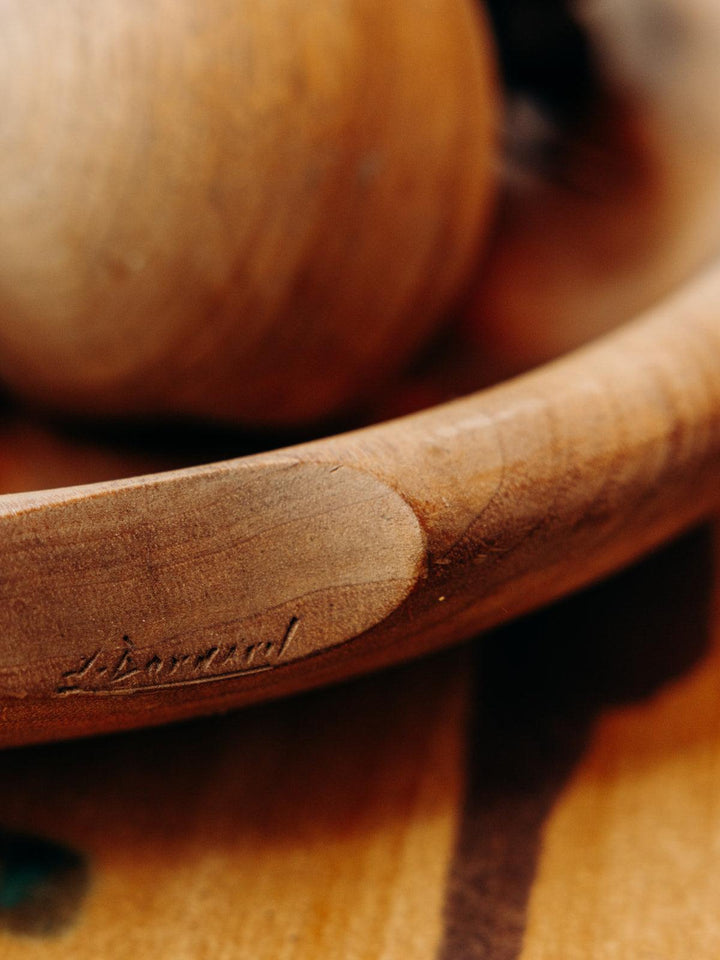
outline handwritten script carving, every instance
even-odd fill
[[[127,694],[139,691],[197,684],[266,671],[281,663],[292,644],[300,623],[299,617],[292,616],[283,634],[277,641],[260,641],[217,644],[165,654],[152,650],[139,651],[129,636],[124,636],[120,645],[110,650],[97,649],[81,658],[62,674],[55,693],[64,696],[76,694]]]

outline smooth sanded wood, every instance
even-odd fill
[[[450,643],[535,606],[616,568],[702,515],[720,500],[720,272],[715,270],[621,333],[517,381],[404,420],[275,453],[136,480],[3,498],[0,663],[2,682],[2,743],[12,743],[165,721],[286,693],[368,670]]]
[[[147,0],[135,4],[106,0],[6,0],[0,7],[0,89],[4,103],[0,145],[0,373],[5,384],[35,402],[83,415],[186,414],[257,424],[313,421],[374,394],[378,383],[388,382],[433,332],[473,270],[492,205],[499,105],[492,38],[480,5],[471,0],[345,0],[335,3],[288,0]]]
[[[399,494],[368,474],[349,467],[277,460],[273,464],[184,473],[168,485],[162,478],[113,486],[111,512],[102,494],[66,499],[26,513],[20,525],[13,515],[3,518],[2,538],[10,559],[4,569],[6,588],[14,597],[0,612],[0,631],[11,634],[23,629],[34,638],[31,648],[8,648],[3,666],[5,677],[19,676],[22,692],[31,696],[54,684],[56,697],[123,696],[145,688],[170,690],[268,671],[279,665],[323,651],[375,625],[403,601],[422,571],[424,540],[417,518]],[[38,569],[45,569],[48,581],[38,596],[26,592]],[[88,637],[98,637],[98,649],[87,652]]]

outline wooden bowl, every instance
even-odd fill
[[[720,267],[714,267],[620,330],[557,361],[496,387],[418,414],[338,436],[244,458],[116,481],[0,496],[3,554],[0,581],[0,744],[13,744],[141,726],[221,710],[356,675],[458,641],[554,599],[631,561],[720,505]],[[37,481],[53,488],[68,482],[61,470]],[[113,476],[112,458],[101,465]]]
[[[3,555],[0,600],[1,743],[12,744],[140,726],[217,711],[352,676],[450,644],[549,601],[619,567],[705,515],[720,503],[720,272],[716,267],[638,320],[569,356],[500,386],[399,420],[269,453],[131,479],[0,497]]]

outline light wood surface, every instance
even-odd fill
[[[544,845],[532,891],[522,960],[581,960],[656,958],[711,960],[720,954],[720,923],[717,910],[720,779],[720,584],[717,568],[720,526],[716,528],[714,561],[715,573],[703,610],[684,610],[688,617],[675,636],[675,642],[704,646],[703,656],[678,677],[641,702],[605,711],[598,721],[580,765],[573,772],[544,828]],[[679,602],[669,598],[665,604],[671,615],[673,603],[682,609],[682,595],[688,587],[678,583]],[[705,581],[707,571],[688,569],[683,576]]]
[[[89,859],[87,889],[63,903],[63,883],[71,885],[67,875],[51,876],[43,910],[30,895],[24,910],[0,911],[0,952],[5,960],[62,957],[131,958],[149,951],[161,958],[324,958],[433,958],[442,934],[444,884],[461,796],[463,725],[469,679],[458,654],[354,686],[221,719],[134,735],[1,754],[0,825],[7,830],[52,838]],[[0,836],[0,902],[3,894],[2,848]]]
[[[718,558],[720,530],[698,532],[615,580],[507,627],[475,644],[341,686],[217,718],[111,737],[2,751],[0,763],[0,951],[5,958],[105,957],[120,960],[151,950],[158,957],[402,960],[553,960],[557,958],[715,960],[720,946],[716,901],[717,806],[720,793],[717,671],[720,642]],[[42,842],[55,844],[66,856],[43,854]]]
[[[0,505],[3,548],[0,618],[1,742],[10,743],[128,727],[218,710],[363,672],[458,640],[565,593],[625,563],[707,512],[719,500],[720,434],[720,270],[714,269],[638,323],[568,358],[499,388],[396,422],[282,451],[116,483],[3,497]]]

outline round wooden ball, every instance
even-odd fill
[[[491,42],[480,10],[469,0],[304,0],[146,0],[7,0],[0,12],[0,88],[3,104],[0,162],[0,378],[35,403],[72,413],[119,416],[180,414],[256,423],[298,423],[342,409],[394,374],[433,329],[471,270],[488,216],[494,169],[496,98]]]

